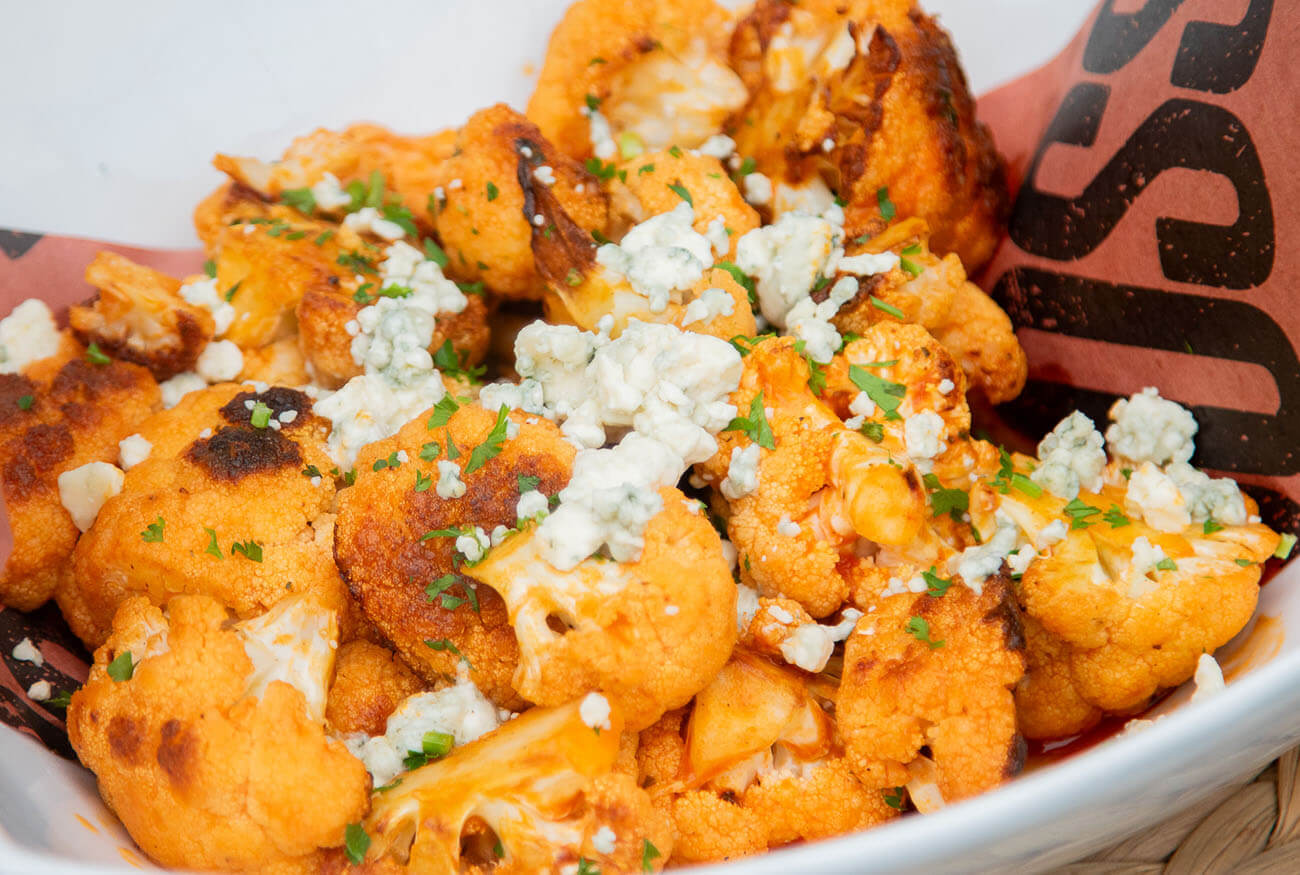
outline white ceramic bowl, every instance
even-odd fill
[[[364,27],[357,27],[355,4],[325,0],[308,16],[293,4],[230,3],[218,13],[187,4],[122,9],[119,4],[24,4],[6,11],[8,25],[0,36],[0,83],[23,83],[23,93],[0,91],[6,126],[0,133],[0,159],[10,171],[0,182],[0,227],[61,232],[156,246],[192,246],[188,217],[195,201],[218,181],[205,162],[214,150],[273,156],[296,133],[368,117],[410,131],[453,124],[479,106],[500,98],[521,105],[530,87],[525,63],[539,61],[547,34],[567,0],[463,3],[398,0],[367,4]],[[1157,709],[1169,715],[1152,726],[1020,777],[1006,787],[930,816],[906,818],[865,833],[775,852],[722,867],[728,874],[801,871],[960,872],[1010,868],[1027,873],[1070,861],[1164,819],[1264,764],[1300,740],[1300,576],[1299,564],[1267,584],[1260,601],[1261,629],[1249,629],[1222,652],[1230,680],[1225,693],[1192,705],[1182,690]],[[149,866],[100,802],[89,773],[0,726],[0,872],[122,873]],[[992,84],[1041,63],[1076,30],[1091,0],[929,0],[925,6],[945,13],[976,86]],[[1008,15],[1018,20],[1017,41],[996,39]]]

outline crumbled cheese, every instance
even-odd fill
[[[191,392],[205,389],[208,384],[204,378],[193,372],[182,372],[167,380],[160,383],[159,387],[164,408],[169,409],[177,405],[184,396]]]
[[[325,212],[332,212],[350,205],[352,198],[343,188],[335,175],[326,171],[320,180],[310,188],[317,208]]]
[[[720,288],[710,288],[703,292],[686,306],[681,321],[681,328],[699,322],[711,322],[720,316],[731,316],[735,312],[734,300],[730,294]]]
[[[727,474],[720,484],[720,489],[724,497],[734,501],[755,491],[758,487],[759,475],[758,467],[760,452],[759,444],[751,444],[746,447],[732,447]]]
[[[593,849],[599,853],[605,855],[612,855],[616,848],[617,835],[606,825],[602,825],[592,837],[591,841]]]
[[[443,460],[437,460],[438,480],[435,490],[437,495],[444,500],[456,499],[462,497],[466,491],[466,485],[460,477],[460,467],[454,462]]]
[[[244,367],[244,358],[241,349],[234,343],[228,340],[221,340],[208,343],[196,361],[196,373],[209,383],[217,383],[235,380]]]
[[[905,445],[908,456],[916,462],[933,460],[947,448],[943,436],[945,425],[941,417],[933,411],[925,410],[905,418],[904,426]]]
[[[549,502],[547,497],[537,489],[525,491],[521,494],[516,506],[516,515],[517,521],[522,521],[536,517],[541,514],[547,513],[549,509]]]
[[[695,151],[702,155],[716,158],[720,160],[725,160],[734,153],[736,146],[735,141],[727,135],[718,133],[711,136],[702,143]]]
[[[589,135],[593,148],[593,153],[596,157],[606,161],[614,159],[618,153],[617,145],[614,140],[611,127],[605,116],[598,111],[584,106],[579,110],[589,118]]]
[[[794,537],[800,534],[801,528],[799,524],[791,520],[789,513],[783,513],[778,521],[776,529],[779,534],[786,537]]]
[[[773,187],[771,179],[763,173],[753,172],[743,178],[743,194],[746,201],[755,206],[765,206],[771,202],[773,194]]]
[[[945,378],[940,381],[936,389],[942,394],[946,395],[952,392],[955,388],[955,384],[951,379]]]
[[[1009,554],[1006,561],[1012,574],[1022,575],[1037,556],[1037,552],[1033,546],[1027,544],[1015,552]]]
[[[343,226],[359,233],[366,232],[372,233],[388,241],[400,240],[406,233],[405,229],[400,225],[383,217],[377,208],[367,206],[346,216],[343,221]]]
[[[529,413],[546,415],[545,398],[542,386],[536,379],[525,379],[519,383],[498,382],[485,385],[480,389],[479,402],[484,408],[490,410],[499,410],[503,405],[511,409],[518,409]]]
[[[770,605],[767,609],[768,614],[779,623],[784,624],[790,624],[794,622],[794,616],[781,605]]]
[[[1165,467],[1165,473],[1177,486],[1187,508],[1192,522],[1202,522],[1211,518],[1225,525],[1244,525],[1247,521],[1245,503],[1238,484],[1230,478],[1212,478],[1188,464],[1181,462],[1174,462]]]
[[[28,299],[19,304],[0,323],[0,373],[16,373],[36,361],[55,355],[58,351],[60,335],[51,312],[45,302],[35,299]]]
[[[1048,547],[1065,539],[1069,533],[1064,521],[1057,519],[1038,531],[1034,539],[1036,545],[1040,550]]]
[[[611,707],[606,697],[599,693],[591,692],[584,697],[579,706],[579,715],[584,724],[596,730],[611,730],[610,718],[611,714]]]
[[[723,559],[728,563],[729,570],[735,571],[738,561],[738,552],[734,545],[729,540],[723,539],[721,543]]]
[[[790,186],[784,182],[777,182],[774,187],[771,208],[774,217],[778,218],[792,212],[796,212],[811,215],[823,215],[829,219],[835,217],[835,224],[843,225],[842,211],[835,203],[835,196],[820,175],[814,175],[807,178],[798,186]]]
[[[1150,461],[1142,463],[1130,476],[1125,495],[1125,510],[1129,515],[1138,517],[1154,528],[1169,532],[1178,531],[1191,523],[1191,514],[1176,482]]]
[[[492,547],[498,546],[506,540],[514,531],[503,524],[499,524],[493,528],[489,538]]]
[[[665,608],[665,614],[669,616],[675,616],[680,612],[680,607],[675,605],[666,605]]]
[[[471,564],[479,562],[491,546],[491,539],[482,527],[475,526],[472,530],[465,534],[458,536],[455,541],[455,550],[465,557],[466,561]]]
[[[506,711],[499,711],[464,674],[455,685],[436,692],[419,693],[409,697],[388,717],[385,735],[370,737],[360,734],[345,737],[344,741],[350,751],[362,761],[371,775],[375,786],[388,784],[405,769],[403,761],[408,753],[422,751],[424,736],[431,731],[452,734],[456,747],[468,744],[496,728],[512,715]]]
[[[948,560],[948,573],[959,575],[967,587],[981,595],[983,582],[990,576],[998,573],[1005,559],[1018,545],[1018,527],[1011,518],[999,510],[995,518],[997,527],[993,537],[982,544],[966,548],[963,552]]]
[[[205,278],[182,285],[179,290],[180,296],[190,304],[207,310],[212,316],[215,328],[214,337],[220,337],[226,333],[233,321],[236,313],[234,306],[218,291],[216,278]]]
[[[327,449],[332,459],[344,470],[352,469],[357,455],[364,446],[395,434],[401,427],[444,397],[445,390],[437,371],[432,369],[424,379],[402,388],[395,388],[379,375],[365,374],[353,378],[334,394],[316,403],[314,412],[331,421],[332,427],[327,443]]]
[[[111,497],[120,494],[124,479],[124,473],[116,466],[103,462],[92,462],[59,474],[57,480],[60,500],[81,532],[85,532],[91,527],[104,503]]]
[[[753,588],[744,584],[737,584],[736,618],[738,634],[744,634],[749,627],[760,608],[758,592]]]
[[[804,297],[797,301],[785,315],[786,327],[789,334],[804,343],[803,353],[816,362],[824,364],[829,362],[842,345],[842,340],[837,328],[830,321],[836,314],[841,306],[856,295],[859,283],[853,277],[841,277],[831,288],[826,298],[820,302],[814,302],[811,297]]]
[[[1191,697],[1192,702],[1202,701],[1210,698],[1224,691],[1226,687],[1225,679],[1221,667],[1215,658],[1210,653],[1203,653],[1199,656],[1193,679],[1196,688]]]
[[[538,183],[549,186],[555,184],[556,180],[553,168],[548,165],[542,165],[535,168],[533,172],[533,177]]]
[[[825,669],[836,643],[844,640],[851,634],[862,613],[856,609],[848,608],[843,611],[841,622],[830,627],[816,623],[801,624],[780,644],[780,652],[787,662],[809,672],[818,673]]]
[[[120,466],[124,471],[130,469],[146,460],[151,455],[152,443],[139,434],[133,434],[119,441],[119,460]]]
[[[45,680],[40,680],[33,683],[27,690],[27,697],[32,701],[40,702],[47,701],[52,697],[52,688],[50,682]]]
[[[1156,569],[1157,565],[1168,558],[1162,547],[1158,544],[1152,544],[1146,536],[1138,536],[1132,543],[1133,566],[1138,575],[1145,575]]]
[[[278,414],[277,419],[284,424],[290,424],[296,420],[299,412],[294,409],[287,409]]]
[[[849,407],[850,412],[856,416],[869,417],[875,413],[876,405],[865,392],[859,391],[850,402]]]
[[[626,279],[635,291],[647,299],[650,312],[663,312],[676,293],[688,289],[702,278],[704,272],[713,262],[713,245],[708,238],[693,229],[694,211],[691,205],[683,201],[669,212],[654,216],[630,229],[619,243],[608,243],[599,247],[595,258],[609,274]]]
[[[878,254],[866,253],[841,258],[837,268],[842,272],[862,276],[869,276],[888,272],[898,266],[900,260],[899,256],[892,252],[884,252]]]
[[[824,218],[795,212],[784,215],[774,224],[754,229],[741,237],[737,245],[736,264],[747,274],[755,278],[758,301],[764,317],[779,327],[786,326],[786,316],[799,300],[808,296],[820,278],[833,276],[842,253],[843,229]]]
[[[1040,464],[1030,475],[1032,480],[1053,494],[1068,500],[1076,498],[1081,488],[1095,493],[1102,487],[1102,473],[1107,463],[1103,438],[1086,415],[1076,410],[1066,417],[1039,443],[1037,451]]]
[[[43,665],[45,661],[40,651],[28,637],[23,637],[14,647],[11,653],[12,657],[17,660],[29,662],[39,667]]]
[[[1176,403],[1162,398],[1154,387],[1148,387],[1128,398],[1117,400],[1108,413],[1113,424],[1106,430],[1106,440],[1113,453],[1136,462],[1148,461],[1161,465],[1171,462],[1187,462],[1195,451],[1194,439],[1198,426],[1190,411]]]

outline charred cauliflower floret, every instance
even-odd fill
[[[773,208],[778,213],[809,199],[829,203],[832,188],[846,204],[847,237],[879,232],[894,216],[925,218],[933,232],[931,243],[938,252],[956,252],[971,271],[979,268],[991,257],[1010,205],[1002,165],[987,127],[976,120],[974,102],[947,34],[909,0],[821,0],[792,4],[779,0],[760,0],[738,24],[731,41],[731,59],[752,97],[730,126],[739,154],[755,159],[758,170],[774,182]]]
[[[371,841],[360,872],[448,872],[486,870],[502,872],[561,872],[583,865],[592,871],[625,872],[660,869],[672,850],[672,830],[631,776],[613,771],[620,747],[621,715],[606,704],[595,720],[585,700],[551,708],[535,708],[442,759],[405,774],[397,785],[373,797],[373,810],[363,825]]]
[[[877,545],[900,546],[912,543],[929,515],[920,476],[895,443],[877,442],[849,428],[809,389],[810,369],[791,338],[771,338],[757,343],[744,358],[745,372],[731,400],[746,417],[719,435],[719,452],[697,470],[729,499],[728,533],[741,556],[742,578],[752,582],[762,594],[796,599],[814,617],[825,617],[842,606],[853,585],[845,561],[853,559],[859,537]]]
[[[640,778],[657,805],[671,813],[677,838],[673,861],[683,863],[730,859],[796,841],[818,839],[864,829],[887,820],[897,813],[877,790],[864,787],[850,771],[839,749],[833,722],[805,677],[741,648],[696,699],[689,713],[671,712],[641,734],[637,758]]]
[[[1156,693],[1191,679],[1201,653],[1211,653],[1238,633],[1254,614],[1262,564],[1276,548],[1280,537],[1263,524],[1247,522],[1256,511],[1253,501],[1244,495],[1239,524],[1214,519],[1161,529],[1148,523],[1125,499],[1139,490],[1129,484],[1142,473],[1133,471],[1126,482],[1112,461],[1097,492],[1083,487],[1070,502],[1044,489],[1037,497],[1014,490],[1000,497],[999,508],[1029,532],[1056,532],[1052,543],[1027,566],[1017,590],[1026,615],[1034,621],[1029,672],[1017,695],[1022,724],[1030,737],[1061,737],[1086,729],[1104,714],[1128,714],[1142,709]]]
[[[153,446],[148,458],[127,471],[121,493],[108,500],[73,556],[73,573],[56,595],[73,631],[92,647],[102,643],[118,606],[131,595],[144,595],[161,606],[180,593],[207,594],[242,618],[258,615],[291,593],[304,593],[338,614],[349,633],[347,594],[334,566],[332,554],[334,482],[323,444],[328,423],[312,414],[311,400],[297,390],[274,388],[259,393],[230,383],[187,395],[178,405],[141,423],[138,433]]]
[[[405,699],[425,689],[425,685],[396,654],[384,647],[369,641],[354,640],[339,647],[334,677],[329,690],[325,715],[331,728],[338,733],[365,733],[370,736],[383,735],[389,716]]]
[[[907,592],[878,599],[875,610],[862,617],[846,643],[843,672],[837,703],[837,720],[852,770],[866,786],[880,789],[906,786],[915,776],[922,747],[928,747],[935,767],[933,779],[944,802],[955,802],[992,788],[1018,773],[1024,764],[1026,745],[1018,732],[1012,690],[1024,674],[1024,638],[1011,586],[1005,578],[989,578],[977,593],[964,584],[936,578],[925,594]]]
[[[111,357],[146,366],[157,380],[166,380],[180,372],[193,370],[198,357],[214,334],[215,327],[212,315],[205,309],[187,302],[179,293],[181,282],[163,273],[135,263],[115,253],[100,252],[86,269],[85,279],[99,291],[91,304],[71,307],[68,316],[72,331],[83,344],[96,343],[99,349]]]
[[[232,626],[222,605],[205,596],[178,596],[164,612],[139,596],[123,602],[107,640],[97,651],[87,684],[73,695],[67,716],[68,737],[82,762],[96,775],[101,795],[143,851],[160,864],[186,869],[237,871],[308,871],[320,864],[320,849],[342,844],[347,823],[358,821],[367,810],[368,775],[342,744],[326,737],[321,720],[338,628],[333,614],[301,599],[285,599],[271,614]]]
[[[668,710],[684,705],[725,663],[735,640],[735,587],[717,534],[703,513],[677,490],[668,486],[659,491],[663,509],[647,522],[640,558],[622,563],[595,556],[564,572],[547,563],[536,527],[508,539],[467,572],[502,595],[519,644],[519,665],[512,682],[522,697],[540,705],[553,705],[598,689],[624,714],[630,730],[640,730]]]
[[[543,185],[587,240],[592,232],[603,232],[608,216],[607,199],[597,180],[579,162],[551,144],[533,122],[501,103],[472,115],[456,135],[457,152],[438,169],[438,187],[433,199],[437,212],[437,228],[448,257],[447,271],[459,279],[481,283],[506,298],[538,298],[541,288],[530,243],[534,232],[547,231],[545,224],[538,226],[528,189]]]
[[[120,441],[130,435],[159,405],[159,388],[145,368],[124,362],[86,359],[86,351],[65,335],[58,355],[31,364],[23,373],[0,374],[0,484],[13,543],[0,575],[0,603],[27,612],[45,603],[71,574],[70,559],[82,525],[87,526],[120,474],[114,466],[118,462]],[[68,510],[69,505],[78,508],[79,523]]]
[[[336,557],[340,571],[365,612],[413,669],[430,684],[454,675],[462,656],[470,668],[470,678],[496,705],[518,707],[521,701],[511,681],[520,657],[504,602],[493,588],[473,585],[466,563],[488,549],[492,532],[517,526],[523,493],[536,492],[543,505],[568,482],[575,450],[547,420],[528,425],[520,413],[505,417],[449,395],[438,406],[405,426],[393,437],[370,445],[358,459],[356,485],[340,493]],[[517,426],[517,437],[506,437]]]
[[[951,254],[941,258],[928,251],[925,223],[918,219],[897,223],[877,237],[849,248],[846,258],[892,253],[898,256],[895,267],[863,279],[855,296],[841,307],[832,321],[842,333],[866,334],[871,325],[899,320],[920,325],[937,338],[961,366],[971,386],[981,391],[992,403],[1002,403],[1018,395],[1027,377],[1027,360],[1005,312],[977,286],[969,282],[958,258]]]
[[[527,107],[527,114],[558,147],[579,159],[594,155],[606,161],[671,147],[694,148],[719,131],[730,115],[744,104],[748,96],[740,80],[727,64],[726,47],[730,15],[712,0],[674,0],[651,4],[622,0],[580,0],[570,6],[552,34],[536,87]]]

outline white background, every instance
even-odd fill
[[[275,158],[292,137],[319,126],[334,127],[370,119],[409,133],[454,126],[484,104],[503,99],[522,109],[533,84],[526,65],[540,62],[550,30],[569,0],[403,0],[200,3],[147,0],[115,2],[0,0],[0,227],[60,233],[150,246],[195,246],[190,214],[197,201],[220,181],[208,162],[215,151]],[[939,14],[960,48],[974,91],[983,91],[1051,58],[1077,30],[1094,0],[927,0],[924,7]]]

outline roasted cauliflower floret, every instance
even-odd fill
[[[877,790],[865,788],[851,773],[840,751],[832,720],[803,676],[741,648],[698,697],[685,719],[682,711],[671,712],[641,734],[638,756],[639,776],[658,806],[670,811],[677,837],[673,860],[681,863],[730,859],[800,840],[812,840],[859,830],[881,823],[897,813]]]
[[[139,596],[123,602],[106,643],[97,650],[86,686],[74,694],[67,715],[68,736],[81,761],[96,774],[101,795],[145,853],[166,867],[231,871],[308,871],[319,865],[319,849],[343,843],[346,824],[358,821],[367,810],[368,776],[342,744],[327,737],[320,722],[338,628],[333,614],[301,599],[284,600],[270,615],[231,627],[225,608],[207,596],[177,596],[165,613]]]
[[[597,555],[564,572],[548,564],[535,528],[508,539],[467,572],[502,595],[519,643],[520,661],[513,682],[516,690],[528,701],[543,705],[555,704],[600,689],[623,713],[631,730],[644,728],[666,711],[684,705],[725,663],[735,639],[735,587],[717,534],[699,508],[674,488],[660,489],[663,508],[645,526],[643,550],[636,561],[614,562]]]
[[[988,128],[976,120],[974,102],[947,34],[910,0],[818,0],[793,4],[778,0],[760,0],[736,28],[731,43],[731,62],[749,89],[751,100],[728,127],[740,154],[755,159],[758,170],[775,181],[774,208],[778,213],[808,198],[829,202],[828,184],[846,204],[847,237],[879,232],[893,217],[926,219],[933,232],[932,244],[940,253],[956,252],[969,269],[976,270],[991,257],[1009,209],[1009,196],[1000,159]]]
[[[849,247],[847,257],[888,253],[898,254],[898,264],[886,272],[872,275],[860,283],[857,294],[840,308],[832,321],[841,332],[865,335],[872,325],[900,320],[920,325],[937,338],[960,365],[971,386],[979,390],[993,403],[1002,403],[1018,395],[1027,377],[1027,360],[1005,312],[977,286],[969,282],[958,258],[952,254],[939,258],[927,249],[925,223],[918,219],[899,222],[874,239]]]
[[[93,511],[95,494],[73,472],[91,463],[100,463],[110,473],[119,456],[119,445],[159,404],[159,388],[145,368],[124,362],[95,363],[85,358],[85,350],[65,335],[59,354],[31,364],[23,373],[0,374],[0,482],[13,545],[0,574],[0,603],[21,610],[32,610],[45,603],[71,574],[70,558],[80,530],[64,503],[60,478],[66,475],[67,496],[74,504],[86,497],[85,512]]]
[[[1027,748],[1018,732],[1012,691],[1025,672],[1024,639],[1011,585],[1004,577],[985,580],[978,594],[961,582],[941,581],[920,595],[907,592],[878,599],[875,610],[862,617],[846,643],[836,718],[845,740],[847,758],[856,776],[868,787],[884,789],[907,785],[922,748],[928,746],[935,768],[934,781],[944,802],[954,802],[995,787],[1021,771]]]
[[[456,135],[457,152],[437,170],[437,228],[449,258],[448,272],[466,281],[483,283],[494,292],[508,298],[540,298],[541,289],[530,244],[534,232],[547,230],[545,223],[538,227],[529,188],[543,186],[585,237],[604,230],[608,213],[607,199],[598,182],[579,162],[551,144],[531,121],[501,103],[473,115]]]
[[[652,4],[621,0],[580,0],[570,6],[552,34],[536,87],[526,113],[559,148],[579,159],[594,155],[606,161],[677,145],[683,148],[698,146],[720,130],[732,112],[743,106],[748,96],[740,80],[727,64],[726,45],[730,15],[711,0],[674,0]]]
[[[383,646],[365,640],[356,640],[340,646],[333,682],[330,686],[325,715],[331,728],[338,733],[365,733],[370,736],[383,735],[389,715],[407,698],[424,690],[426,686],[397,655]]]
[[[748,424],[720,433],[718,453],[698,469],[704,478],[718,487],[730,502],[729,537],[741,555],[742,576],[764,594],[796,599],[814,617],[824,617],[841,607],[853,586],[843,560],[854,555],[858,537],[879,545],[904,546],[916,539],[928,514],[922,480],[895,443],[878,443],[848,428],[809,388],[810,369],[790,338],[775,338],[759,341],[744,358],[745,372],[732,399]],[[754,480],[742,475],[756,465]]]
[[[92,647],[102,643],[119,604],[132,595],[144,595],[161,606],[181,592],[210,595],[241,618],[255,616],[292,593],[304,593],[338,614],[347,634],[351,623],[347,595],[332,558],[334,483],[323,444],[328,423],[312,414],[311,400],[297,390],[274,388],[259,393],[230,383],[187,395],[178,405],[140,424],[139,433],[153,445],[149,458],[128,470],[121,493],[110,499],[79,543],[71,577],[56,594],[73,631]]]
[[[179,293],[181,281],[110,252],[100,252],[86,269],[85,279],[99,291],[91,304],[71,307],[68,316],[72,331],[83,344],[96,343],[99,349],[110,357],[146,366],[157,380],[165,380],[180,372],[193,370],[198,357],[214,334],[215,327],[212,315],[205,309],[187,302]]]
[[[629,775],[613,772],[620,745],[621,715],[606,704],[597,729],[585,701],[555,707],[533,709],[485,736],[403,776],[399,784],[373,797],[373,809],[364,826],[370,838],[368,855],[360,871],[456,872],[483,868],[503,872],[563,871],[585,860],[587,867],[611,873],[659,869],[672,850],[672,834],[667,822]]]
[[[471,680],[496,704],[516,708],[522,703],[511,681],[520,657],[504,604],[495,590],[474,584],[464,563],[487,549],[491,532],[517,526],[522,494],[536,491],[543,505],[568,482],[575,450],[547,420],[529,424],[517,412],[505,420],[475,404],[449,396],[438,407],[406,425],[393,437],[370,445],[358,459],[356,485],[340,493],[336,556],[339,569],[365,612],[411,667],[430,684],[454,675],[462,656],[469,663]],[[482,446],[497,446],[499,454],[491,457]],[[505,436],[516,425],[520,430],[514,439]]]

